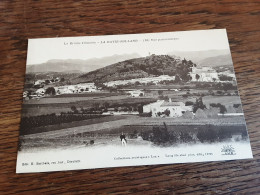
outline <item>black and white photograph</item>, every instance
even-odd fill
[[[253,158],[245,120],[236,80],[226,29],[208,30],[138,34],[74,37],[29,39],[21,121],[16,173],[56,171],[144,165],[199,162]]]

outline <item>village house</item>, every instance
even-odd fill
[[[159,117],[163,116],[172,117],[179,117],[183,115],[186,111],[192,111],[192,106],[184,106],[186,105],[182,102],[172,102],[170,98],[168,102],[164,100],[159,100],[156,102],[146,105],[143,106],[143,111],[144,113],[148,113],[150,112],[152,113],[152,117]]]

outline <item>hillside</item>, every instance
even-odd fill
[[[89,72],[103,67],[107,65],[116,63],[122,61],[134,58],[139,57],[139,55],[134,53],[132,54],[128,54],[118,55],[108,56],[101,58],[93,58],[85,60],[77,59],[68,59],[64,60],[58,59],[53,59],[41,64],[28,65],[26,71],[28,73],[37,73],[42,72],[40,73],[49,72],[57,72],[72,73]]]
[[[178,58],[167,55],[152,55],[145,57],[132,59],[116,63],[82,75],[78,78],[77,82],[94,82],[92,81],[101,82],[106,82],[115,80],[119,80],[137,78],[146,77],[156,75],[161,75],[166,74],[172,76],[178,74],[182,79],[181,75],[185,75],[183,77],[184,79],[186,72],[190,71],[190,67],[196,65],[190,61],[182,60]]]
[[[198,63],[201,66],[209,66],[214,68],[222,66],[232,65],[232,59],[230,54],[228,55],[221,55],[213,57],[210,57],[203,60]]]
[[[172,56],[173,55],[179,56],[188,60],[192,60],[194,63],[198,63],[203,60],[207,58],[209,58],[224,55],[230,55],[230,51],[228,50],[205,50],[201,51],[174,51],[168,54],[168,55]]]

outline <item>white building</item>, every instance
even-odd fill
[[[131,91],[127,92],[132,96],[130,97],[139,97],[144,96],[144,92],[140,90],[136,90],[135,91]]]
[[[45,89],[43,88],[38,89],[36,90],[36,94],[39,96],[43,96],[45,93]]]
[[[94,83],[79,83],[81,84],[77,84],[76,86],[78,90],[79,93],[84,92],[92,92],[97,91],[97,88]]]
[[[71,85],[67,85],[56,87],[55,88],[56,93],[59,94],[65,94],[80,93],[89,92],[93,92],[97,91],[97,88],[94,83],[79,83],[81,84]]]
[[[179,117],[183,115],[186,111],[192,111],[192,106],[184,106],[186,105],[182,102],[173,102],[170,100],[167,102],[163,100],[157,100],[159,101],[146,105],[143,106],[143,112],[146,113],[152,112],[152,117],[159,117],[163,116],[171,117]],[[166,111],[168,114],[168,116],[167,116]]]
[[[44,81],[46,80],[38,80],[34,82],[34,85],[40,85],[46,82]]]
[[[192,73],[191,71],[190,75],[192,78],[191,82],[192,81],[209,82],[219,81],[218,73],[213,68],[209,67],[202,67],[200,68],[196,67],[192,67]],[[199,75],[198,79],[197,80],[196,76]]]

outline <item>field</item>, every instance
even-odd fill
[[[56,123],[47,123],[50,125],[41,126],[37,126],[27,130],[21,131],[21,146],[24,148],[31,146],[38,148],[47,147],[60,147],[76,145],[107,145],[119,142],[119,137],[122,132],[127,136],[129,143],[136,144],[144,144],[166,145],[194,142],[209,142],[222,141],[228,139],[233,139],[233,135],[239,134],[239,140],[243,139],[247,137],[247,133],[243,116],[230,117],[222,116],[216,116],[213,118],[198,118],[188,119],[183,117],[173,118],[162,118],[142,117],[138,115],[126,115],[122,116],[107,116],[98,118],[84,119],[77,121],[66,122]],[[84,114],[84,109],[94,109],[96,104],[100,108],[105,104],[109,104],[109,108],[122,107],[132,107],[131,109],[156,101],[161,98],[165,100],[169,98],[173,101],[180,101],[184,103],[188,101],[196,102],[196,99],[202,95],[202,100],[208,109],[211,103],[219,103],[227,107],[236,104],[240,104],[239,96],[229,95],[223,93],[220,95],[210,95],[209,89],[187,89],[180,85],[156,85],[151,86],[138,86],[132,90],[139,89],[144,89],[144,96],[140,97],[131,97],[125,93],[131,88],[122,90],[119,92],[98,92],[75,94],[66,94],[46,97],[38,99],[32,99],[24,102],[23,107],[22,116],[26,117],[53,114],[59,115],[62,113],[73,114],[73,106],[79,111],[78,114]],[[212,93],[217,94],[216,89]],[[234,93],[231,89],[228,93]],[[39,121],[43,121],[41,117]],[[41,123],[36,122],[36,125]]]
[[[130,103],[137,104],[147,102],[156,101],[157,95],[156,97],[152,96],[148,96],[133,98],[127,95],[120,93],[87,93],[83,94],[69,94],[57,96],[49,97],[42,98],[38,100],[34,99],[33,100],[25,101],[23,105],[22,116],[24,117],[41,115],[48,114],[53,114],[51,113],[59,114],[62,112],[66,112],[71,111],[71,107],[75,105],[78,109],[85,108],[83,109],[92,107],[96,103],[101,105],[106,102],[110,105],[116,103],[123,105],[126,103]]]
[[[166,130],[163,124],[155,126],[149,125],[131,125],[119,126],[122,125],[119,121],[114,121],[101,129],[97,129],[94,131],[89,128],[87,132],[86,126],[71,129],[69,134],[69,130],[63,130],[62,133],[57,131],[52,133],[24,136],[20,137],[21,142],[20,148],[22,150],[34,147],[34,149],[41,148],[53,148],[83,146],[91,145],[93,147],[103,145],[103,146],[120,145],[120,134],[123,132],[126,136],[128,145],[154,145],[167,146],[176,145],[184,143],[188,144],[209,143],[221,142],[231,140],[236,141],[247,140],[248,137],[246,128],[244,124],[231,125],[224,124],[220,125],[204,124],[187,124],[183,125],[177,124],[167,125]],[[124,118],[121,122],[127,122]],[[94,127],[95,125],[88,125]]]

